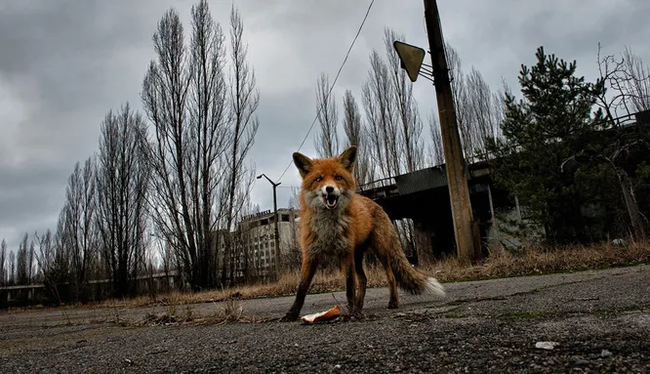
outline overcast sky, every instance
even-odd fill
[[[75,162],[84,160],[97,149],[99,126],[106,112],[129,101],[136,109],[141,107],[139,96],[143,76],[149,60],[154,57],[151,38],[160,17],[171,5],[178,10],[188,30],[189,10],[194,1],[144,0],[2,0],[0,6],[0,239],[6,238],[10,249],[15,249],[23,233],[55,228],[67,181]],[[537,46],[544,45],[547,52],[569,60],[577,59],[579,72],[591,80],[595,79],[597,43],[601,42],[606,53],[619,54],[626,45],[650,63],[650,25],[647,21],[650,5],[648,0],[550,0],[543,2],[508,0],[438,0],[445,39],[457,49],[466,70],[475,65],[493,89],[499,88],[503,78],[515,89],[520,63],[532,64]],[[260,98],[259,111],[260,127],[250,157],[260,171],[275,179],[281,175],[315,116],[315,82],[321,71],[333,78],[366,11],[370,0],[272,0],[236,1],[245,25],[245,38],[249,45],[249,60],[256,72]],[[383,28],[387,26],[404,35],[408,43],[427,47],[422,1],[376,0],[368,19],[335,89],[339,101],[345,89],[351,89],[358,98],[368,70],[368,56],[373,48],[383,51]],[[425,81],[417,81],[415,91],[423,116],[430,112],[435,99],[433,87]],[[269,182],[258,180],[251,199],[264,210],[272,208],[272,191]],[[214,0],[210,2],[213,17],[227,30],[231,2]],[[292,166],[281,181],[282,187],[300,184],[298,174]],[[279,188],[279,207],[286,206],[291,189]],[[313,132],[302,151],[313,156]]]

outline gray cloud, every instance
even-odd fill
[[[106,112],[128,101],[136,108],[140,108],[139,93],[147,62],[154,57],[151,38],[160,17],[172,5],[178,10],[189,31],[189,10],[194,1],[168,2],[156,0],[136,1],[60,0],[22,0],[1,2],[0,12],[0,238],[6,238],[11,249],[15,247],[23,233],[54,228],[63,199],[67,179],[76,161],[82,161],[96,151],[100,123]],[[250,156],[258,170],[276,179],[281,175],[315,116],[315,82],[321,71],[333,78],[366,10],[369,1],[310,1],[246,1],[237,4],[244,20],[250,62],[256,70],[261,99],[258,115],[261,123],[256,142]],[[458,51],[466,68],[477,67],[494,89],[500,88],[502,77],[515,89],[520,63],[533,63],[535,49],[543,44],[548,52],[570,60],[577,59],[580,73],[591,79],[595,78],[597,42],[602,42],[606,53],[620,53],[626,44],[650,63],[649,27],[643,18],[650,10],[650,4],[645,0],[572,2],[556,0],[540,3],[505,0],[494,1],[466,0],[458,2],[439,2],[445,37]],[[368,56],[373,48],[383,52],[383,28],[387,26],[404,35],[409,43],[425,47],[427,43],[421,2],[400,2],[377,0],[334,91],[339,101],[345,89],[351,89],[359,100],[362,85],[367,75]],[[416,82],[415,91],[423,116],[435,107],[434,89],[425,82]],[[265,209],[272,207],[271,185],[262,180],[256,181],[251,199]],[[227,32],[231,2],[211,1],[213,14]],[[282,180],[282,187],[300,184],[297,173],[292,165]],[[279,204],[285,206],[291,189],[279,188]],[[302,150],[305,154],[314,155],[311,135]]]

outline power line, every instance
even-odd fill
[[[347,61],[353,47],[366,21],[375,0],[372,0],[369,5],[361,24],[360,25],[354,38],[348,49],[344,59],[342,63],[339,68],[335,78],[327,94],[326,99],[328,99],[339,77],[341,72]],[[300,150],[306,141],[315,124],[317,120],[319,115],[323,108],[322,104],[318,109],[317,113],[314,119],[300,145],[296,152]],[[284,171],[278,179],[278,181],[282,179],[293,162],[291,160]],[[325,102],[328,100],[324,100]]]

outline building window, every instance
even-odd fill
[[[287,214],[283,214],[281,218],[281,221],[285,222],[289,222],[290,220],[290,216]]]

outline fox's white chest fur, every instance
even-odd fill
[[[308,249],[312,256],[317,257],[329,257],[333,256],[338,257],[347,253],[350,245],[351,245],[349,236],[347,235],[350,224],[350,217],[346,215],[343,211],[336,209],[329,210],[324,209],[315,211],[309,224],[311,229],[315,235],[315,240]]]

